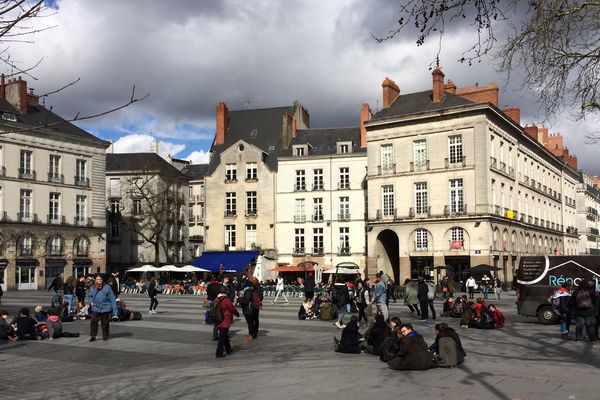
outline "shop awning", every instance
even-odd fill
[[[252,260],[261,253],[258,251],[225,251],[221,252],[205,252],[190,264],[194,266],[207,269],[212,272],[234,272],[239,273],[244,271]]]

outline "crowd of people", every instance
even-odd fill
[[[584,340],[589,341],[594,341],[598,340],[598,324],[600,320],[600,306],[599,299],[597,294],[594,280],[591,279],[587,280],[582,280],[573,292],[568,282],[563,283],[548,300],[553,307],[560,321],[560,330],[561,338],[565,340],[570,340],[569,333],[571,322],[574,318],[576,324],[575,333],[575,340],[580,341]]]

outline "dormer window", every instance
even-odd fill
[[[308,146],[306,145],[294,145],[293,148],[293,155],[296,156],[304,156],[308,154]]]
[[[258,134],[258,130],[256,129],[252,129],[250,133],[250,137],[252,138],[256,138]]]
[[[10,113],[5,112],[3,113],[2,114],[2,119],[6,121],[17,122],[17,119],[15,115]]]
[[[337,145],[337,154],[346,154],[351,152],[352,146],[352,142],[338,142]]]

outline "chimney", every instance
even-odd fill
[[[281,135],[282,143],[282,147],[287,148],[292,138],[295,134],[294,127],[294,119],[293,115],[291,116],[286,112],[284,112],[282,118],[282,137]]]
[[[543,145],[546,147],[548,147],[549,138],[548,133],[548,128],[543,126],[539,128],[538,133],[538,141]]]
[[[225,136],[228,129],[228,124],[229,120],[228,115],[228,108],[224,102],[219,102],[216,107],[216,129],[215,144],[220,145],[224,144],[225,140]]]
[[[372,115],[371,110],[368,103],[364,103],[361,107],[360,114],[360,148],[367,148],[367,134],[366,130],[365,123],[371,119]]]
[[[520,125],[520,110],[519,106],[515,106],[511,107],[505,106],[504,111],[505,114],[511,119],[515,122]]]
[[[439,66],[434,69],[432,73],[433,81],[433,88],[432,101],[435,103],[440,103],[444,92],[444,75]]]
[[[564,148],[564,143],[562,135],[559,133],[549,134],[547,143],[546,148],[556,156],[560,156],[563,154]]]
[[[294,114],[292,118],[291,136],[294,137],[296,136],[297,128],[297,124],[296,115]]]
[[[5,99],[15,108],[22,114],[27,114],[27,82],[18,77],[18,79],[14,79],[10,80],[4,85]]]
[[[452,94],[456,94],[456,90],[457,88],[453,81],[452,80],[448,80],[446,84],[444,86],[444,91]]]
[[[151,151],[152,153],[159,154],[158,148],[159,149],[158,141],[154,138],[152,138],[151,145]]]
[[[106,150],[107,155],[108,154],[112,154],[114,153],[113,142],[112,140],[109,140],[109,144],[110,143]]]
[[[490,83],[489,85],[480,87],[477,83],[474,87],[462,87],[457,89],[456,94],[470,101],[477,103],[484,103],[489,102],[498,107],[499,99],[498,92],[499,94],[499,89],[496,83]]]
[[[400,89],[398,85],[394,81],[387,77],[386,77],[382,83],[383,93],[383,107],[388,108],[394,100],[398,97],[400,93]]]
[[[575,170],[577,170],[578,164],[578,160],[576,155],[571,155],[567,157],[566,157],[565,161],[567,165],[568,165]]]
[[[534,124],[531,126],[527,126],[527,124],[524,128],[525,133],[526,133],[532,138],[537,141],[538,139],[538,127]]]
[[[4,99],[5,99],[5,76],[6,75],[2,74],[0,76],[0,97]]]
[[[34,90],[33,88],[29,88],[29,92],[27,95],[27,103],[31,105],[35,105],[35,106],[39,105],[39,96],[38,96],[34,94]]]

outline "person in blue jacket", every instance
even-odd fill
[[[90,288],[87,298],[91,308],[91,317],[90,342],[95,341],[98,329],[98,321],[100,321],[102,332],[102,339],[105,341],[109,339],[109,324],[111,313],[117,309],[116,298],[113,291],[110,286],[105,284],[102,276],[98,274],[95,278],[95,285]]]

